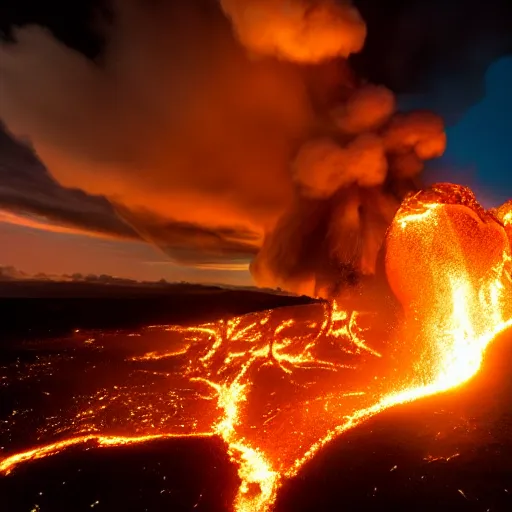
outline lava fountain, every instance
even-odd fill
[[[99,447],[148,442],[155,438],[221,436],[238,471],[240,484],[233,508],[238,512],[269,511],[284,479],[292,478],[329,441],[385,409],[460,386],[478,372],[487,347],[499,332],[512,325],[512,257],[510,235],[511,204],[486,212],[468,189],[455,185],[443,184],[409,196],[403,203],[388,230],[385,243],[385,270],[391,294],[371,287],[329,303],[270,311],[191,328],[172,327],[161,328],[173,341],[173,350],[150,351],[127,359],[127,365],[144,365],[145,371],[172,362],[172,370],[165,374],[176,386],[175,394],[161,393],[157,399],[170,411],[181,411],[180,416],[160,410],[144,396],[138,396],[132,386],[115,386],[100,395],[88,397],[81,411],[53,420],[42,430],[47,444],[7,456],[0,463],[0,471],[7,475],[20,463],[48,457],[73,445],[86,444]],[[107,428],[103,415],[122,404],[133,411],[127,420]],[[177,379],[182,379],[183,389],[197,393],[185,398]],[[144,422],[136,420],[144,409]]]

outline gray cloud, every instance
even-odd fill
[[[192,264],[200,266],[243,261],[247,262],[257,254],[259,248],[257,235],[243,227],[224,227],[212,228],[179,221],[171,222],[146,210],[139,210],[135,211],[118,205],[117,210],[120,216],[136,229],[143,239],[152,242],[177,263],[188,265]]]
[[[64,188],[53,179],[45,168],[31,151],[12,140],[6,132],[0,129],[0,208],[20,214],[38,215],[47,221],[88,232],[129,239],[137,238],[136,232],[116,215],[110,203],[103,197],[89,195],[79,190]]]
[[[101,196],[94,196],[77,189],[64,188],[54,180],[33,152],[12,139],[5,131],[0,128],[0,209],[45,222],[74,229],[81,232],[121,239],[136,240],[150,240],[162,248],[172,261],[185,265],[201,266],[214,264],[247,261],[255,252],[253,234],[242,229],[238,230],[230,228],[207,228],[189,223],[169,221],[144,211],[130,211],[119,208],[118,213],[107,199]]]

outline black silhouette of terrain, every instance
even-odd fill
[[[242,288],[228,288],[188,284],[148,283],[112,284],[108,285],[83,282],[13,281],[0,282],[0,346],[8,341],[65,335],[76,329],[128,329],[151,325],[200,323],[278,307],[311,303],[313,299]]]

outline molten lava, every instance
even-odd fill
[[[92,444],[99,447],[145,442],[157,438],[196,436],[221,436],[238,470],[240,485],[233,508],[239,512],[266,511],[272,506],[283,479],[292,477],[330,440],[387,408],[460,386],[478,372],[487,346],[500,331],[512,325],[512,255],[510,238],[511,204],[487,213],[476,201],[472,193],[463,187],[443,184],[409,197],[402,205],[387,233],[385,265],[389,286],[403,308],[398,322],[394,308],[382,304],[382,293],[368,292],[367,302],[352,297],[331,303],[270,311],[191,328],[149,328],[135,336],[164,331],[173,350],[153,351],[129,358],[128,364],[144,365],[142,371],[163,375],[177,389],[156,394],[149,399],[134,386],[114,386],[86,399],[83,409],[50,420],[40,436],[53,442],[9,456],[0,461],[0,471],[8,474],[20,463],[47,457],[76,444]],[[105,418],[122,405],[131,414],[113,424]],[[168,373],[158,371],[166,364],[170,365]]]

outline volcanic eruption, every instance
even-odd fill
[[[120,3],[117,25],[101,60],[92,64],[35,27],[20,29],[15,46],[2,48],[0,113],[14,133],[30,136],[36,151],[61,183],[108,196],[124,218],[176,260],[201,264],[254,256],[251,267],[256,283],[330,299],[314,305],[269,311],[193,327],[147,328],[136,335],[146,338],[164,330],[171,348],[130,356],[125,362],[154,372],[155,364],[169,361],[173,392],[147,397],[128,383],[86,398],[78,411],[68,410],[40,428],[41,446],[9,455],[0,462],[0,471],[10,473],[21,463],[46,457],[77,444],[107,446],[146,442],[156,438],[220,436],[238,470],[240,484],[233,506],[238,512],[269,511],[284,479],[291,479],[330,440],[385,409],[461,385],[478,372],[485,350],[497,334],[512,325],[512,294],[511,203],[486,212],[469,189],[445,183],[420,191],[419,177],[424,161],[441,155],[446,142],[441,119],[429,112],[397,113],[393,94],[384,87],[365,83],[351,72],[346,57],[362,48],[366,31],[363,20],[347,1],[220,1],[243,48],[233,40],[213,7],[200,16],[195,5],[144,8],[134,1]],[[170,11],[202,28],[215,44],[208,49],[190,40],[196,34],[188,30],[156,37],[166,24],[151,9]],[[173,71],[161,66],[162,41],[176,52],[178,43],[190,43]],[[42,93],[33,99],[27,59],[45,72]],[[123,406],[133,413],[112,425],[104,420]],[[133,38],[127,38],[135,17],[140,25]],[[201,250],[200,257],[190,257],[190,249]],[[186,238],[184,226],[197,236]],[[52,67],[57,56],[61,68]],[[41,114],[52,111],[51,120]]]
[[[461,385],[478,371],[487,346],[499,332],[512,325],[512,250],[503,224],[494,213],[485,211],[467,188],[446,184],[409,196],[396,214],[386,237],[385,267],[389,284],[401,306],[397,312],[387,306],[381,289],[366,292],[365,300],[351,297],[329,303],[276,310],[190,328],[170,327],[165,330],[174,349],[147,352],[126,361],[131,364],[143,364],[148,370],[163,360],[178,366],[168,376],[176,390],[161,405],[162,397],[139,395],[134,386],[117,386],[85,399],[83,409],[55,417],[42,428],[42,438],[60,440],[6,457],[0,463],[0,470],[8,474],[20,463],[50,456],[76,444],[93,443],[97,446],[124,445],[171,437],[221,436],[232,459],[239,466],[240,487],[233,508],[238,511],[269,510],[284,478],[291,478],[329,441],[383,410]],[[104,419],[122,407],[144,414],[142,423],[135,414],[108,427]],[[151,329],[138,335],[151,336]]]

